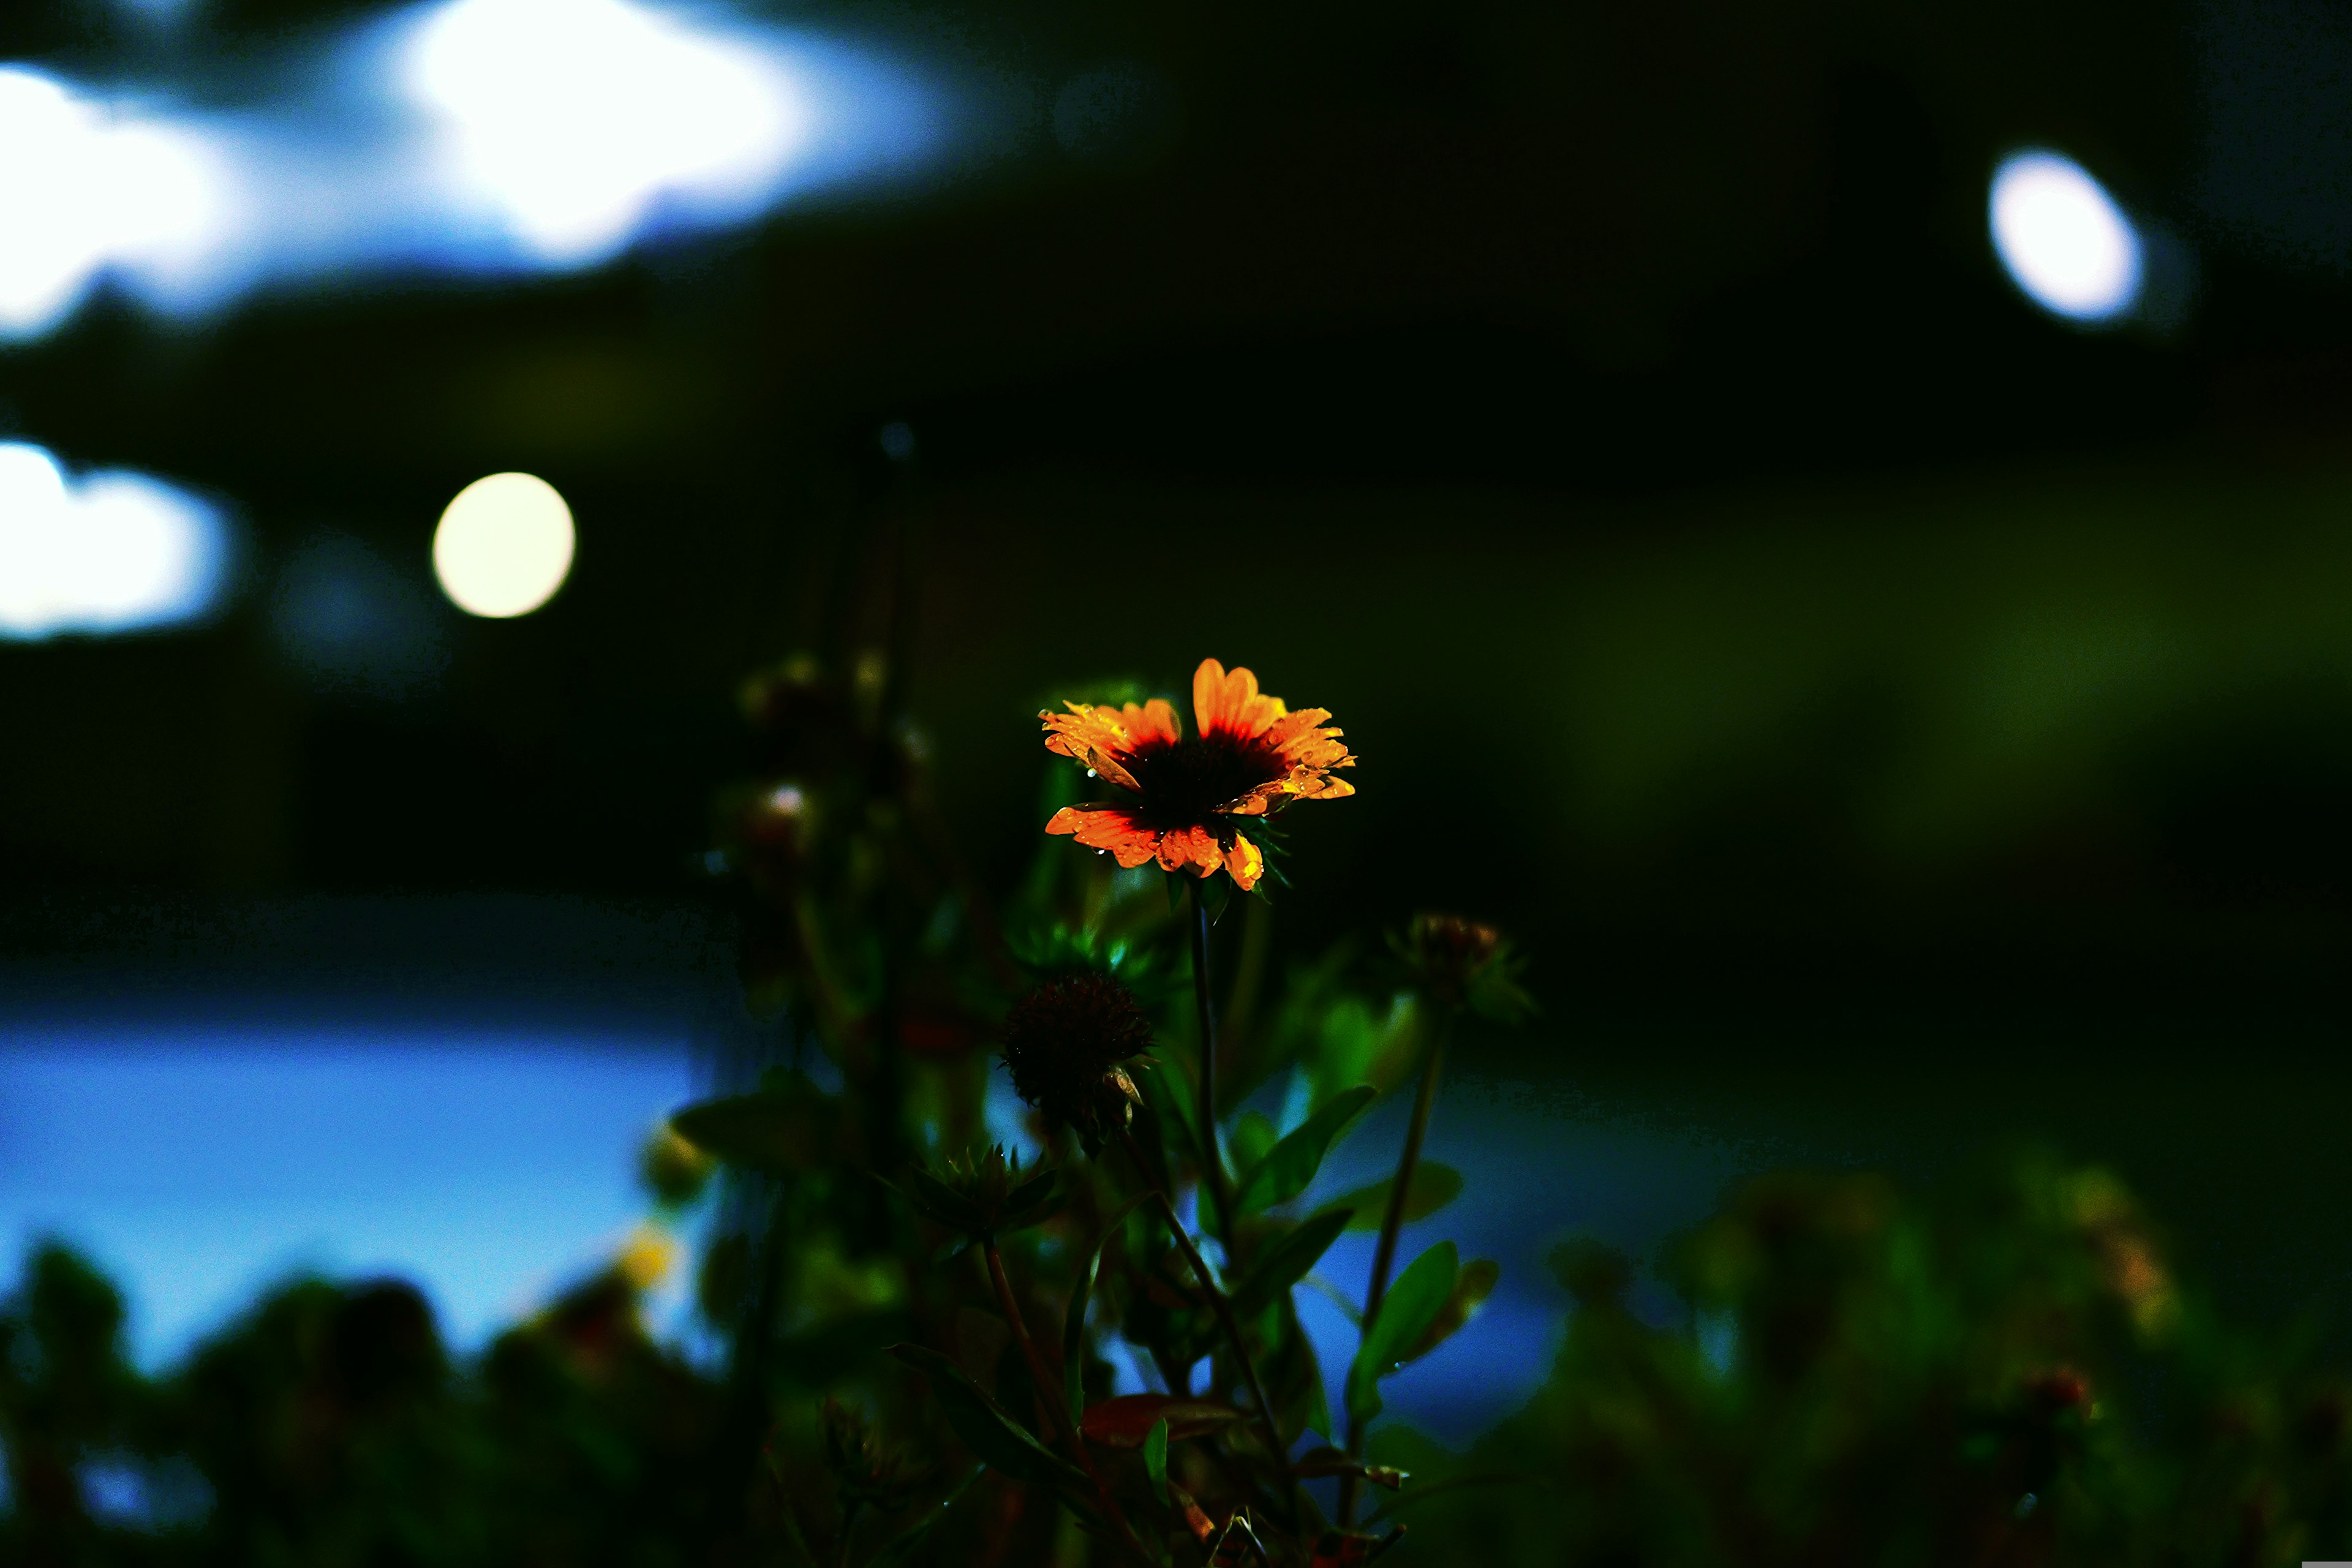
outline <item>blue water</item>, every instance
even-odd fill
[[[166,1366],[270,1286],[298,1274],[403,1277],[423,1288],[453,1344],[469,1350],[610,1258],[649,1211],[633,1179],[635,1150],[660,1117],[698,1092],[688,1042],[652,1026],[624,1034],[438,1030],[415,1025],[250,1025],[173,1032],[126,1026],[12,1026],[0,1034],[0,1279],[37,1237],[57,1236],[83,1251],[126,1289],[133,1353],[147,1367]],[[1385,1384],[1390,1412],[1443,1438],[1464,1442],[1521,1402],[1542,1379],[1568,1305],[1544,1258],[1561,1237],[1581,1231],[1644,1256],[1663,1235],[1704,1216],[1739,1162],[1725,1149],[1471,1073],[1449,1081],[1431,1127],[1427,1152],[1468,1178],[1465,1198],[1406,1229],[1398,1266],[1442,1238],[1503,1266],[1496,1296],[1461,1334]],[[1407,1113],[1402,1099],[1381,1107],[1337,1148],[1306,1205],[1388,1174]],[[1308,1287],[1297,1299],[1322,1361],[1336,1412],[1356,1335],[1329,1297]],[[1360,1301],[1374,1239],[1360,1232],[1341,1237],[1316,1270],[1334,1289]],[[653,1301],[656,1329],[678,1335],[688,1323],[681,1269]],[[1651,1316],[1673,1310],[1654,1293]]]
[[[635,1152],[656,1121],[695,1092],[684,1038],[455,1034],[411,1026],[261,1026],[182,1031],[51,1027],[0,1035],[0,1277],[11,1277],[31,1241],[54,1236],[82,1250],[127,1290],[132,1350],[142,1364],[159,1367],[228,1321],[262,1289],[296,1274],[406,1277],[426,1290],[452,1342],[469,1349],[610,1256],[648,1210],[633,1180]]]
[[[1716,1205],[1724,1184],[1753,1165],[1752,1152],[1669,1128],[1639,1125],[1558,1092],[1472,1073],[1451,1078],[1435,1108],[1425,1145],[1426,1157],[1457,1168],[1466,1179],[1463,1198],[1402,1230],[1397,1271],[1427,1247],[1452,1239],[1463,1260],[1488,1258],[1501,1265],[1497,1287],[1482,1311],[1454,1338],[1383,1384],[1384,1419],[1404,1420],[1448,1443],[1463,1444],[1524,1401],[1546,1375],[1570,1303],[1545,1260],[1555,1245],[1573,1233],[1590,1236],[1626,1250],[1638,1264],[1670,1233],[1704,1218]],[[1332,1154],[1306,1199],[1307,1206],[1392,1173],[1409,1110],[1406,1095],[1380,1106]],[[1295,1296],[1303,1323],[1317,1345],[1334,1415],[1344,1410],[1344,1381],[1356,1344],[1356,1331],[1330,1298],[1309,1288]],[[1376,1240],[1370,1232],[1350,1232],[1335,1243],[1315,1271],[1354,1302],[1362,1300]],[[1637,1284],[1633,1305],[1653,1321],[1675,1318],[1675,1304],[1652,1283]]]

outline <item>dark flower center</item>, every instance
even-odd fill
[[[1149,741],[1125,759],[1125,765],[1139,785],[1140,815],[1149,826],[1162,829],[1204,823],[1215,810],[1264,784],[1282,778],[1288,771],[1276,750],[1262,742],[1220,731],[1175,741]]]

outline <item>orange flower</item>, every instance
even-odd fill
[[[1289,710],[1280,699],[1260,693],[1254,672],[1207,659],[1192,679],[1198,735],[1186,739],[1173,707],[1162,700],[1115,708],[1066,703],[1068,713],[1041,712],[1049,750],[1078,761],[1127,795],[1124,801],[1063,808],[1046,825],[1047,833],[1074,835],[1079,844],[1110,852],[1126,869],[1156,859],[1163,868],[1205,878],[1223,868],[1244,891],[1255,887],[1265,870],[1263,851],[1241,826],[1248,818],[1263,819],[1299,800],[1336,798],[1354,794],[1353,785],[1331,773],[1356,763],[1324,709]]]

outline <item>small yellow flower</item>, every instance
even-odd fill
[[[678,1242],[666,1231],[653,1226],[639,1226],[626,1237],[614,1261],[615,1269],[638,1291],[649,1290],[660,1283],[675,1266],[679,1250]]]

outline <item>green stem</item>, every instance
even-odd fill
[[[1059,1384],[1036,1346],[1013,1294],[993,1236],[982,1237],[983,1252],[994,1292],[1034,1384],[1041,1422],[1051,1435],[1067,1434],[1069,1450],[1093,1483],[1107,1518],[1118,1531],[1123,1543],[1141,1563],[1155,1563],[1114,1497],[1088,1451],[1082,1430],[1070,1426],[1055,1397]]]
[[[847,1501],[844,1508],[840,1536],[836,1556],[837,1568],[848,1568],[851,1553],[855,1529],[863,1508],[860,1500],[853,1499]]]
[[[1202,1147],[1203,1180],[1220,1230],[1231,1248],[1230,1197],[1218,1134],[1216,1088],[1216,1045],[1212,1001],[1208,948],[1209,925],[1204,895],[1206,878],[1194,879],[1191,889],[1192,964],[1200,1061],[1199,1132]]]
[[[1424,1062],[1410,1121],[1376,1247],[1360,1328],[1361,1336],[1370,1338],[1388,1289],[1415,1170],[1419,1160],[1442,1071],[1451,1021],[1450,1012],[1442,1016]],[[1341,1477],[1339,1502],[1339,1523],[1343,1529],[1351,1524],[1357,1500],[1358,1478],[1350,1475]],[[1350,1415],[1346,1452],[1351,1457],[1361,1455],[1365,1434],[1361,1425]]]
[[[1169,1197],[1153,1178],[1150,1166],[1130,1131],[1121,1126],[1118,1135],[1144,1185],[1150,1193],[1201,1286],[1232,1349],[1233,1356],[1254,1402],[1263,1436],[1283,1481],[1282,1498],[1286,1514],[1296,1524],[1297,1483],[1271,1404],[1227,1298],[1178,1215]]]
[[[733,1339],[728,1412],[719,1432],[718,1487],[711,1521],[714,1537],[721,1539],[742,1525],[743,1500],[759,1473],[771,1422],[767,1365],[774,1321],[782,1296],[789,1217],[785,1194],[779,1181],[762,1176],[758,1182],[770,1205],[762,1238],[751,1256],[758,1271]]]

